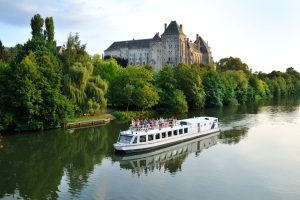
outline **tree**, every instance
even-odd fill
[[[47,17],[45,20],[45,24],[46,30],[44,32],[45,38],[49,45],[50,44],[54,44],[52,45],[56,46],[54,40],[54,25],[53,18],[51,17]]]
[[[49,52],[32,52],[19,63],[15,63],[9,70],[7,74],[9,78],[5,84],[7,87],[6,94],[1,101],[7,105],[1,109],[5,113],[9,113],[12,119],[8,125],[15,131],[33,130],[37,130],[57,127],[60,126],[64,118],[68,115],[72,113],[72,108],[66,98],[62,95],[60,90],[61,86],[61,75],[59,72],[60,68],[55,59]]]
[[[124,89],[124,95],[126,102],[127,100],[127,105],[126,109],[128,113],[129,106],[132,102],[133,104],[133,97],[132,99],[133,95],[134,87],[135,86],[128,84],[127,83]]]
[[[79,112],[86,113],[94,114],[98,110],[103,110],[106,108],[107,102],[105,95],[107,91],[107,83],[98,75],[94,74],[94,66],[92,61],[90,57],[85,50],[86,45],[82,45],[79,39],[79,35],[76,33],[74,37],[71,33],[68,39],[66,48],[62,55],[63,64],[64,82],[64,92],[69,99],[78,106]]]
[[[33,18],[31,20],[32,37],[34,38],[38,38],[43,39],[43,27],[44,21],[42,17],[41,18],[40,14],[35,14]]]
[[[224,72],[225,79],[229,80],[230,84],[232,87],[234,91],[234,98],[240,103],[245,103],[247,100],[247,94],[248,82],[247,75],[241,70],[229,70]]]
[[[23,45],[17,45],[16,49],[17,53],[17,57],[8,65],[1,67],[1,85],[6,87],[0,87],[0,105],[5,105],[0,107],[1,127],[5,130],[21,131],[28,130],[36,130],[59,127],[65,117],[72,115],[73,111],[73,106],[62,93],[62,72],[59,60],[54,47],[46,44],[41,36],[42,19],[39,15],[35,15],[31,21],[33,37]]]
[[[0,62],[1,60],[4,61],[5,59],[5,47],[3,45],[1,39],[0,41]]]
[[[205,93],[203,89],[202,82],[200,76],[200,66],[198,65],[191,65],[179,64],[174,70],[174,74],[177,81],[178,89],[182,90],[186,96],[189,107],[192,108],[196,109],[204,107],[205,101]]]
[[[153,84],[153,80],[154,80],[152,71],[150,71],[144,67],[129,66],[126,68],[120,68],[117,76],[109,82],[109,85],[113,87],[113,91],[110,87],[111,95],[110,100],[111,105],[125,107],[129,106],[128,104],[128,99],[133,99],[129,103],[137,108],[144,110],[158,104],[159,96],[157,90]],[[124,89],[127,85],[127,89],[132,89],[132,97],[127,95]]]
[[[104,55],[104,60],[108,60],[113,59],[119,64],[117,65],[123,66],[121,67],[126,68],[128,65],[128,59],[118,57],[114,56],[106,55],[105,57]]]
[[[135,100],[134,103],[137,107],[142,108],[142,111],[144,111],[144,109],[150,108],[159,103],[159,96],[157,92],[152,84],[145,84],[145,85],[137,87],[134,91],[133,96]]]
[[[206,95],[206,100],[205,105],[210,106],[222,106],[223,104],[224,92],[224,88],[221,77],[220,76],[217,71],[209,71],[206,75],[203,80],[203,84]]]
[[[236,58],[231,57],[227,58],[223,58],[218,62],[217,63],[217,70],[223,72],[221,71],[232,70],[241,70],[248,74],[250,73],[249,69],[247,64],[242,62],[240,58]]]
[[[158,106],[161,110],[166,111],[179,113],[183,113],[188,111],[188,107],[185,95],[184,95],[183,91],[177,89],[177,81],[174,76],[174,71],[172,66],[168,65],[164,67],[157,73],[155,80],[156,85],[159,89],[159,93],[160,99]]]

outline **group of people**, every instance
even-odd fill
[[[159,118],[161,119],[156,119],[152,118],[152,119],[145,118],[144,120],[134,119],[132,119],[131,126],[133,128],[139,129],[143,128],[148,129],[152,129],[156,128],[156,127],[160,129],[165,127],[172,126],[176,125],[176,119],[173,118],[169,119]]]

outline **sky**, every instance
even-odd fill
[[[183,25],[183,32],[194,41],[197,33],[208,42],[213,54],[215,61],[229,56],[238,57],[254,71],[270,72],[274,70],[284,71],[288,66],[300,71],[300,17],[300,0],[187,0],[183,1],[173,0],[50,0],[0,0],[0,39],[5,46],[13,46],[24,43],[31,37],[30,20],[37,12],[44,18],[52,15],[55,26],[55,38],[58,45],[63,45],[70,33],[79,33],[81,42],[87,45],[87,51],[92,55],[97,53],[101,54],[115,41],[151,38],[158,32],[163,33],[165,23],[169,23],[174,20]]]

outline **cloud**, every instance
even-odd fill
[[[32,16],[32,12],[35,8],[36,7],[30,4],[16,1],[4,0],[0,0],[0,21],[7,24],[12,25],[19,26],[23,26],[28,25],[28,21],[26,20]]]
[[[67,40],[68,34],[78,32],[82,43],[87,43],[87,49],[91,54],[103,52],[112,42],[121,40],[150,38],[157,32],[163,33],[163,24],[174,20],[183,25],[184,32],[192,40],[197,32],[210,44],[215,60],[229,56],[239,57],[251,67],[258,69],[262,66],[266,66],[270,69],[262,69],[268,72],[278,65],[284,68],[290,66],[300,66],[297,56],[300,44],[298,37],[300,30],[300,16],[299,12],[300,4],[297,0],[280,0],[268,1],[250,0],[241,2],[240,0],[188,0],[184,1],[178,0],[60,0],[0,0],[0,36],[3,41],[12,45],[24,42],[30,37],[30,20],[34,14],[40,13],[43,18],[50,16],[54,17],[56,40],[60,45]]]

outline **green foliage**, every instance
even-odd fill
[[[4,61],[5,59],[5,51],[4,44],[3,46],[1,39],[0,42],[0,62],[1,60]]]
[[[0,62],[3,61],[1,62],[9,63],[15,58],[16,54],[16,49],[14,48],[5,48],[0,39]]]
[[[94,71],[92,72],[96,75],[99,75],[105,80],[109,82],[113,80],[118,76],[119,72],[121,69],[120,67],[114,59],[102,60],[99,55],[94,55],[92,60],[94,67]]]
[[[40,14],[35,14],[31,20],[31,27],[32,31],[31,31],[33,39],[34,38],[43,38],[43,27],[44,21],[42,17],[41,18]]]
[[[107,102],[105,95],[107,91],[107,84],[99,75],[95,75],[93,62],[85,50],[85,45],[81,45],[78,33],[73,36],[70,34],[67,42],[67,46],[65,50],[62,55],[63,64],[64,68],[64,93],[72,102],[78,106],[79,112],[86,113],[94,114],[98,110],[102,111],[106,108]]]
[[[247,94],[248,82],[247,75],[241,70],[229,70],[224,72],[224,79],[228,81],[229,86],[226,87],[230,87],[229,91],[234,93],[235,94],[230,93],[230,97],[233,99],[230,101],[241,103],[245,103],[247,100]]]
[[[172,66],[168,65],[161,70],[157,73],[155,82],[159,90],[160,101],[158,106],[162,111],[166,111],[178,113],[184,113],[188,111],[188,107],[185,95],[184,95],[183,91],[177,89],[177,82],[174,76],[174,71]]]
[[[181,64],[174,68],[174,74],[178,84],[178,89],[182,90],[184,93],[186,97],[188,104],[189,108],[195,108],[195,109],[204,107],[205,101],[205,93],[203,89],[202,82],[200,76],[200,66],[198,65],[189,65]]]
[[[224,58],[219,60],[221,61],[217,62],[217,70],[223,72],[221,71],[234,70],[241,70],[245,72],[246,73],[250,73],[249,69],[247,64],[242,62],[240,58],[236,58],[231,57],[227,58]]]
[[[142,111],[144,112],[136,111],[132,111],[126,112],[120,111],[117,111],[113,112],[113,115],[116,119],[121,120],[125,120],[138,119],[138,118],[140,119],[149,118],[153,116],[154,114],[154,112],[152,111]]]
[[[224,88],[220,74],[215,71],[209,71],[206,75],[203,80],[203,84],[206,95],[206,100],[205,105],[210,106],[222,106],[223,104],[224,92]]]
[[[2,98],[0,103],[6,106],[1,108],[2,113],[7,113],[4,117],[6,124],[6,129],[10,128],[16,131],[33,130],[37,130],[57,127],[61,125],[65,117],[72,113],[72,107],[66,98],[62,95],[60,90],[61,86],[61,78],[60,67],[57,60],[53,57],[49,51],[38,51],[29,53],[20,63],[16,63],[8,68],[2,68],[1,76],[5,76],[9,79],[2,80],[3,85],[8,86],[1,89]]]
[[[54,25],[53,18],[51,17],[47,17],[45,20],[45,24],[46,30],[44,31],[44,35],[46,39],[47,43],[55,45],[54,40]]]
[[[159,100],[159,96],[157,90],[153,84],[153,73],[144,67],[129,66],[126,68],[120,68],[118,74],[112,78],[109,84],[109,95],[110,93],[109,99],[111,104],[115,106],[128,107],[132,105],[143,110],[152,107],[157,104]],[[125,89],[127,92],[124,92],[124,87]],[[127,93],[129,90],[129,94]]]

